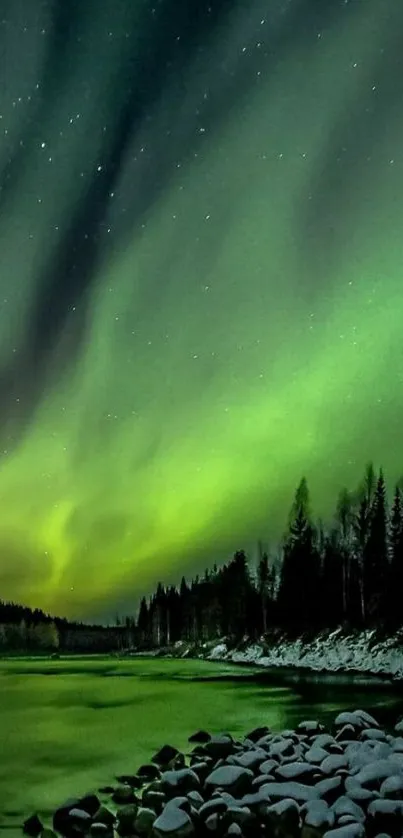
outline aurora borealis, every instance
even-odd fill
[[[126,609],[161,578],[168,582],[262,539],[276,540],[282,533],[295,486],[306,474],[317,515],[331,515],[340,486],[355,487],[369,458],[383,465],[389,483],[399,478],[402,471],[403,352],[403,236],[403,7],[394,0],[256,0],[251,3],[198,0],[85,0],[7,0],[1,6],[0,165],[1,169],[0,330],[1,372],[0,595],[67,616],[96,617]]]

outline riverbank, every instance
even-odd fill
[[[141,654],[177,657],[197,657],[208,660],[258,666],[264,668],[287,668],[304,669],[316,672],[341,673],[358,673],[369,675],[387,676],[395,680],[403,680],[403,635],[402,630],[393,636],[386,637],[375,630],[369,630],[361,632],[350,632],[339,628],[333,631],[322,632],[314,637],[302,637],[295,639],[290,639],[278,632],[274,632],[263,640],[251,643],[246,639],[241,643],[234,646],[225,639],[212,641],[197,646],[193,644],[179,642],[172,647],[135,654]]]
[[[316,720],[301,720],[294,728],[276,732],[264,724],[235,739],[229,733],[215,734],[200,730],[188,737],[189,747],[183,751],[165,743],[136,773],[117,776],[115,784],[67,801],[53,812],[52,829],[46,829],[36,813],[24,822],[24,831],[33,838],[45,835],[49,838],[83,836],[90,838],[128,838],[133,835],[143,838],[205,838],[214,835],[224,838],[267,838],[270,834],[289,838],[363,838],[383,835],[397,838],[403,831],[403,722],[396,722],[393,733],[382,729],[376,718],[362,709],[338,714],[328,728]]]

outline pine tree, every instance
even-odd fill
[[[284,543],[283,560],[278,601],[279,612],[283,624],[294,632],[315,626],[318,622],[320,610],[319,594],[320,574],[319,559],[315,543],[315,533],[310,518],[308,485],[304,477],[298,486],[293,504],[291,508],[289,530]]]
[[[391,628],[396,628],[403,625],[403,611],[402,607],[403,595],[403,508],[401,492],[398,486],[396,486],[391,514],[390,529],[390,549],[391,553],[389,573],[388,575],[386,621]]]
[[[366,604],[367,618],[372,621],[380,619],[384,610],[386,585],[388,572],[388,554],[387,531],[388,527],[387,514],[385,480],[381,470],[377,481],[369,516],[369,526],[368,537],[363,551],[364,595]]]

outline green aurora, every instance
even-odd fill
[[[5,410],[0,478],[0,596],[73,617],[101,616],[130,608],[161,579],[168,581],[227,557],[237,548],[252,549],[258,538],[275,542],[283,531],[294,489],[302,474],[307,475],[315,514],[330,517],[340,487],[356,487],[368,459],[383,467],[390,485],[402,475],[403,334],[403,126],[401,66],[403,10],[395,0],[333,3],[334,13],[319,30],[316,16],[307,12],[306,28],[287,39],[268,27],[260,3],[244,12],[241,4],[204,34],[204,51],[190,50],[180,72],[174,67],[133,132],[130,147],[119,159],[118,178],[106,205],[102,252],[85,295],[70,304],[46,363],[46,376],[22,375],[2,399]],[[101,15],[80,23],[86,48],[72,45],[73,57],[56,79],[41,122],[29,135],[25,156],[1,219],[0,280],[1,284],[0,339],[2,367],[9,368],[24,350],[45,265],[54,257],[75,206],[99,175],[112,145],[114,96],[124,56],[127,27],[136,30],[136,15],[129,2],[103,2]],[[18,96],[26,100],[44,70],[40,44],[33,35],[29,63],[13,66],[2,121],[8,132],[0,142],[0,162],[5,165],[12,148],[27,129]],[[153,192],[143,211],[117,235],[132,195]],[[160,189],[155,180],[155,156],[167,154],[164,141],[172,152],[172,166]],[[283,27],[293,3],[281,3],[278,25]],[[114,31],[110,51],[102,61],[107,26]],[[37,398],[25,412],[25,392],[36,387]],[[227,89],[217,69],[222,61],[227,65]],[[92,88],[85,101],[82,79]]]

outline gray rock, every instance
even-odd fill
[[[189,744],[194,742],[203,744],[211,740],[211,735],[207,732],[203,730],[200,730],[189,736],[188,740]]]
[[[205,748],[206,753],[214,758],[226,758],[235,751],[233,738],[228,734],[220,734],[211,736],[210,741],[206,743]]]
[[[37,814],[34,814],[25,821],[23,825],[23,829],[24,833],[35,838],[42,833],[43,829],[43,825]]]
[[[155,763],[161,767],[166,767],[176,759],[180,753],[177,748],[167,744],[165,745],[153,756],[151,761]]]
[[[105,823],[99,822],[94,821],[90,827],[90,834],[91,838],[113,838],[113,827],[109,826]]]
[[[228,763],[240,766],[240,767],[254,769],[267,760],[267,752],[261,748],[256,748],[253,750],[248,750],[239,755],[230,756],[228,759]]]
[[[204,803],[199,809],[199,816],[202,820],[206,820],[213,814],[225,812],[227,810],[228,806],[227,802],[220,796],[210,800]]]
[[[134,822],[134,832],[141,836],[147,836],[151,833],[156,817],[155,812],[150,809],[145,807],[142,807],[138,809],[137,815]]]
[[[264,821],[267,825],[269,830],[269,834],[286,838],[299,838],[300,831],[299,822],[300,818],[299,813],[299,808],[295,800],[288,798],[274,804],[267,806],[262,815]]]
[[[306,761],[312,764],[316,765],[320,765],[325,759],[329,757],[328,753],[325,749],[313,744],[305,753],[304,757]]]
[[[194,834],[194,827],[191,819],[189,815],[183,808],[173,805],[171,801],[165,808],[159,817],[155,821],[153,827],[153,835],[158,836],[189,836]]]
[[[323,724],[320,723],[316,720],[310,720],[306,721],[299,723],[296,729],[298,733],[306,735],[312,737],[324,732],[325,728]]]
[[[247,734],[246,734],[245,738],[255,743],[257,743],[259,739],[266,736],[270,733],[270,729],[266,726],[265,726],[255,728]]]
[[[171,794],[176,792],[179,790],[183,792],[193,790],[199,789],[201,784],[198,775],[190,768],[184,768],[177,770],[165,771],[161,776],[162,787],[164,792]]]
[[[340,819],[343,815],[350,815],[358,822],[364,823],[365,819],[365,815],[363,809],[356,803],[347,796],[343,795],[336,800],[332,805],[331,808],[335,815],[336,819]]]
[[[334,774],[338,769],[342,768],[346,768],[348,765],[348,761],[347,757],[343,754],[331,754],[326,757],[321,764],[321,769],[324,774]]]
[[[97,811],[94,815],[94,822],[98,823],[102,823],[108,826],[113,826],[115,820],[115,816],[113,812],[109,810],[105,805],[101,805]]]
[[[356,823],[352,823],[328,831],[324,833],[323,838],[365,838],[365,827],[361,824]]]
[[[403,828],[403,801],[384,799],[378,799],[371,802],[368,807],[367,814],[367,823],[368,831],[371,835],[375,835],[379,832],[386,832],[393,836],[400,836]]]
[[[393,775],[386,778],[382,783],[380,787],[380,793],[381,797],[393,799],[403,800],[403,775]]]
[[[130,786],[126,785],[122,785],[115,788],[115,789],[112,795],[112,799],[114,803],[121,804],[135,802],[136,800],[136,796],[134,790]]]
[[[282,781],[297,780],[306,784],[312,784],[318,773],[318,767],[302,761],[300,762],[293,762],[281,765],[276,769],[275,774],[276,778]]]
[[[224,765],[214,770],[206,779],[205,784],[206,789],[212,789],[221,788],[236,796],[244,794],[250,787],[254,777],[253,772],[249,769],[233,765]]]
[[[118,809],[117,814],[117,831],[120,836],[128,836],[133,834],[134,830],[134,825],[139,808],[137,804],[129,804]]]

